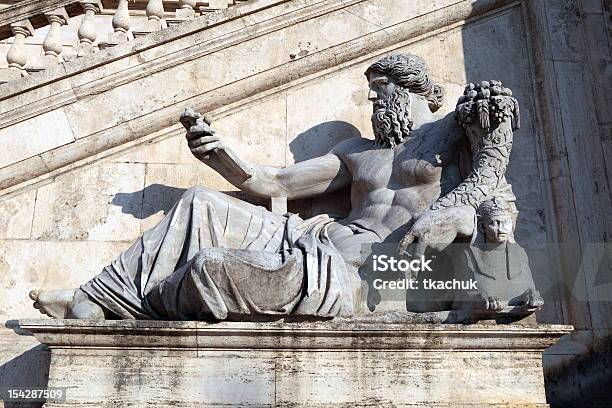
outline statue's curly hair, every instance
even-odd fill
[[[411,92],[423,96],[428,100],[429,108],[433,112],[437,111],[442,105],[444,100],[444,90],[441,86],[434,83],[430,77],[428,68],[424,60],[420,57],[410,54],[393,54],[384,57],[371,65],[365,72],[366,78],[373,72],[377,72],[394,78],[397,83]]]

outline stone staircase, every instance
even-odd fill
[[[0,83],[10,82],[46,69],[51,66],[93,53],[168,28],[199,16],[205,16],[206,21],[213,22],[221,20],[228,15],[227,9],[250,0],[212,0],[206,1],[188,0],[21,0],[2,0],[3,6],[0,10]]]

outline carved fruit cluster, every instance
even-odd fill
[[[472,125],[476,120],[481,127],[486,130],[497,126],[501,123],[509,119],[512,121],[512,128],[517,129],[520,125],[518,102],[512,96],[512,91],[508,88],[504,88],[501,81],[492,80],[490,81],[483,81],[479,84],[469,83],[466,87],[462,96],[459,98],[456,109],[457,120],[465,127]]]

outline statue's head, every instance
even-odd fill
[[[411,109],[413,98],[421,98],[427,103],[431,112],[435,112],[442,104],[444,93],[442,88],[431,80],[427,66],[422,58],[408,54],[393,54],[385,57],[374,63],[366,70],[365,74],[369,81],[370,87],[369,99],[374,102],[372,120],[376,143],[392,148],[403,142],[413,128]]]
[[[491,243],[514,242],[513,229],[513,219],[514,211],[505,201],[498,198],[493,199],[486,201],[479,206],[477,211],[478,219],[478,228],[481,233],[485,234],[486,242]]]

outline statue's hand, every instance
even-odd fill
[[[462,235],[466,236],[471,235],[475,227],[474,222],[474,209],[471,207],[450,207],[433,210],[427,210],[418,217],[408,232],[400,242],[398,249],[399,254],[404,254],[407,252],[413,257],[417,257],[423,255],[428,247],[438,250],[442,250],[456,239],[457,235]]]
[[[180,117],[180,121],[187,130],[186,137],[188,141],[188,145],[193,155],[200,160],[204,161],[210,159],[210,154],[215,152],[221,145],[219,137],[214,135],[215,131],[210,128],[210,121],[205,118],[201,113],[195,112],[192,108],[187,108]]]

